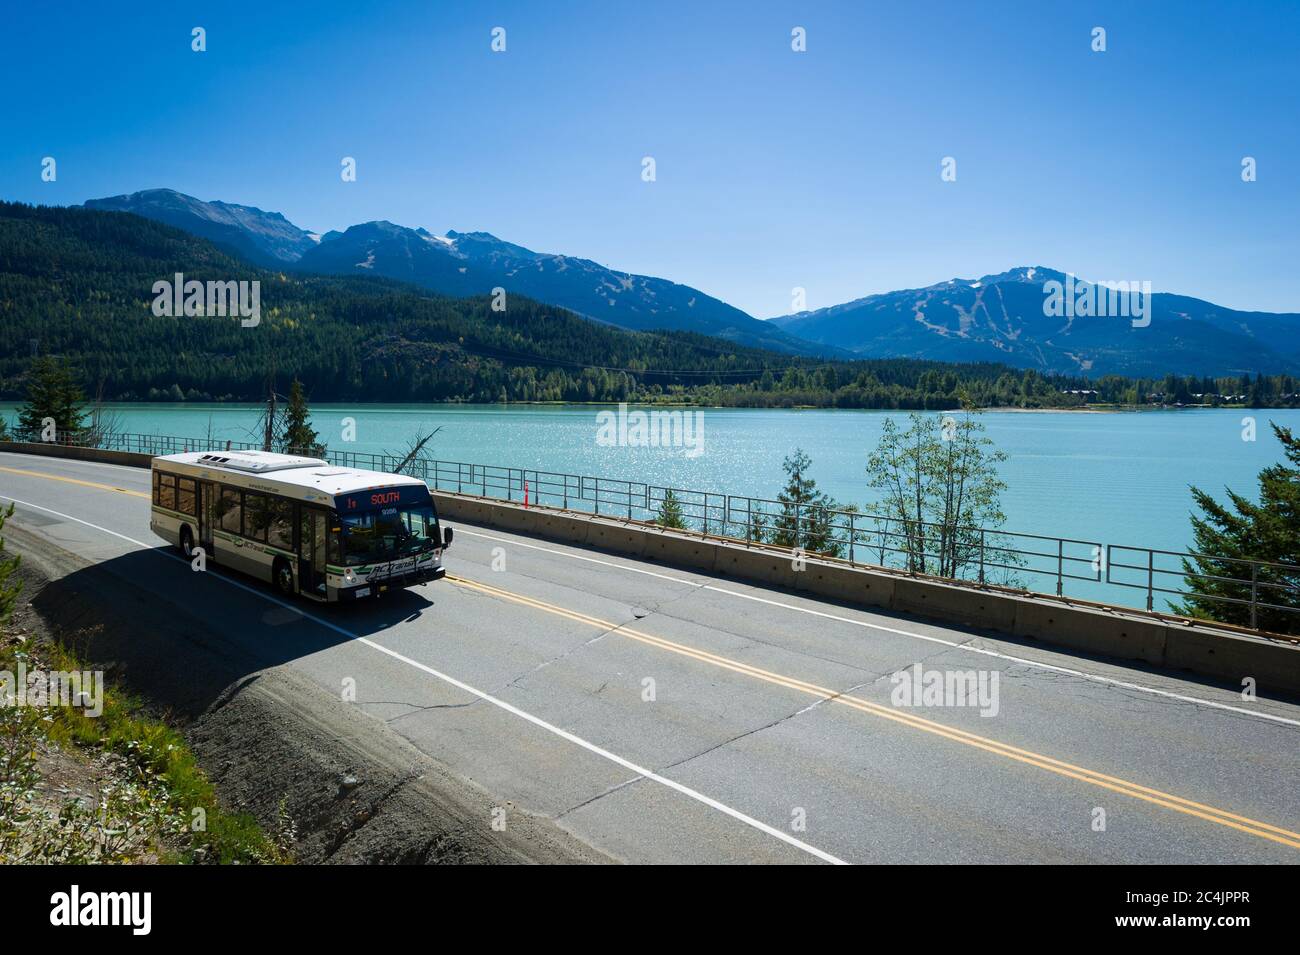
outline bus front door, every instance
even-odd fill
[[[326,598],[326,532],[328,515],[325,511],[303,506],[300,513],[299,534],[299,592],[321,599]]]

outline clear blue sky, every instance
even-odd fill
[[[1300,5],[1293,3],[672,3],[544,3],[320,2],[308,4],[175,2],[141,13],[128,4],[9,4],[0,41],[0,197],[61,205],[155,186],[277,210],[302,227],[322,231],[380,217],[433,230],[485,230],[535,249],[566,253],[694,285],[763,318],[789,311],[791,287],[804,286],[812,309],[877,292],[1038,263],[1097,279],[1133,279],[1240,308],[1300,311]],[[47,154],[58,159],[58,182],[40,182],[40,162]],[[1258,160],[1258,182],[1242,183],[1239,163],[1247,154]],[[357,157],[358,182],[340,181],[341,157]],[[492,27],[507,28],[507,53],[489,51]],[[207,28],[207,53],[189,50],[193,26]],[[1106,27],[1108,52],[1090,51],[1092,27]],[[789,49],[793,26],[807,28],[807,53]],[[658,182],[641,182],[643,155],[657,160]],[[944,156],[957,158],[957,182],[939,180]]]

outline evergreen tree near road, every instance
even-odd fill
[[[843,545],[836,535],[834,510],[839,507],[834,500],[818,489],[815,480],[808,476],[812,462],[810,457],[800,449],[785,458],[783,468],[787,476],[787,483],[777,497],[782,506],[773,523],[771,542],[780,546],[800,548],[811,553],[842,556]]]
[[[305,393],[301,383],[296,377],[292,382],[287,405],[284,414],[284,432],[282,443],[285,452],[310,456],[319,456],[324,453],[325,447],[320,441],[318,433],[312,428]]]
[[[671,489],[667,489],[656,516],[655,523],[665,528],[684,529],[687,527],[680,501]]]
[[[1191,517],[1196,554],[1203,555],[1183,562],[1189,594],[1173,609],[1188,616],[1251,626],[1250,606],[1231,602],[1251,600],[1251,566],[1230,559],[1300,565],[1300,438],[1287,428],[1271,423],[1274,434],[1282,445],[1285,459],[1260,471],[1258,503],[1227,488],[1228,502],[1222,504],[1197,486],[1191,489],[1201,515]],[[1256,594],[1259,601],[1291,610],[1259,608],[1255,623],[1260,629],[1284,633],[1300,633],[1300,573],[1262,567],[1257,573]],[[1232,578],[1246,583],[1230,583],[1201,576]]]
[[[69,363],[47,355],[36,358],[29,372],[25,404],[19,410],[19,429],[30,440],[41,440],[46,419],[52,419],[58,432],[78,433],[83,429],[85,414],[85,397]]]

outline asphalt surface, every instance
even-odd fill
[[[358,706],[427,753],[511,805],[539,813],[603,852],[631,862],[1070,863],[1288,863],[1300,861],[1300,705],[1277,700],[1246,700],[1232,688],[1070,655],[970,631],[829,604],[792,594],[458,523],[446,580],[354,608],[279,601],[267,584],[222,570],[196,575],[149,531],[148,473],[140,469],[0,453],[0,501],[18,501],[14,522],[218,627],[234,651],[257,651],[334,693],[353,679]],[[998,681],[995,714],[973,706],[897,706],[890,675],[919,663],[925,671],[978,671]]]

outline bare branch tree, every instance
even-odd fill
[[[409,439],[405,448],[402,452],[385,451],[385,455],[397,458],[400,454],[400,462],[392,469],[392,473],[406,474],[427,479],[429,467],[433,462],[433,457],[425,450],[431,438],[440,431],[442,427],[436,427],[426,435],[421,436],[418,431]]]

